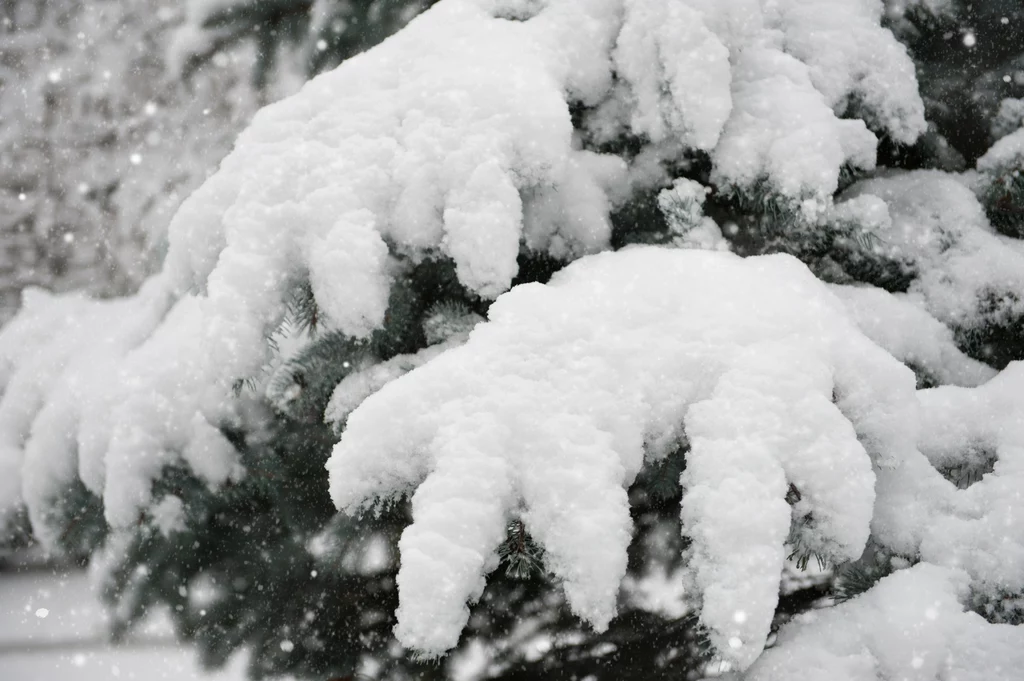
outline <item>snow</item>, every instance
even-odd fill
[[[961,681],[1009,681],[1018,677],[1024,660],[1024,628],[988,623],[977,614],[962,611],[967,581],[962,573],[924,563],[882,579],[873,589],[861,596],[836,607],[804,613],[780,630],[775,648],[766,652],[744,677],[748,681],[785,681],[802,676],[839,681],[873,678],[889,680],[926,681],[940,678]]]
[[[847,2],[843,0],[789,0],[778,4],[786,51],[807,64],[814,85],[837,114],[854,114],[863,119],[871,129],[884,132],[900,143],[911,144],[925,131],[924,106],[917,93],[914,63],[902,45],[893,40],[888,30],[880,27],[882,7],[880,2]]]
[[[917,94],[913,63],[887,30],[880,29],[881,5],[874,2],[817,1],[793,0],[763,5],[747,0],[719,2],[696,0],[687,3],[697,8],[720,41],[730,48],[732,110],[712,155],[715,182],[739,190],[748,190],[765,181],[771,190],[790,200],[823,202],[835,191],[842,164],[870,170],[875,164],[875,138],[868,127],[908,144],[924,131],[923,105]],[[865,120],[838,118],[852,111]],[[720,97],[713,88],[706,97],[712,103]]]
[[[724,130],[722,139],[714,154],[715,165],[712,180],[717,184],[738,189],[752,189],[762,180],[772,191],[791,200],[802,200],[808,196],[823,202],[837,190],[840,167],[845,163],[864,169],[873,169],[875,161],[875,139],[861,120],[839,120],[812,84],[806,65],[775,47],[748,47],[739,56],[733,76],[733,95],[736,108],[745,114],[732,117]],[[791,153],[796,148],[802,149],[800,154]]]
[[[983,363],[966,356],[956,347],[951,330],[936,320],[903,294],[891,294],[883,290],[868,286],[833,286],[832,290],[843,302],[849,314],[863,333],[896,358],[926,375],[936,383],[958,385],[973,387],[982,384],[996,375],[996,371]]]
[[[185,515],[184,504],[180,497],[172,494],[168,494],[152,507],[151,512],[154,524],[164,537],[169,537],[173,532],[185,530]]]
[[[634,102],[630,124],[635,133],[647,135],[655,144],[671,137],[690,147],[706,150],[714,148],[731,111],[729,51],[716,35],[705,26],[700,12],[684,3],[652,3],[641,0],[628,0],[624,3],[624,17],[614,55],[617,71],[631,86],[631,98]]]
[[[150,331],[160,310],[159,290],[149,285],[135,298],[96,302],[79,295],[54,296],[40,290],[27,290],[24,294],[24,312],[5,328],[0,340],[0,353],[4,366],[4,398],[0,404],[0,432],[5,440],[0,456],[4,483],[12,488],[0,497],[0,517],[13,513],[24,498],[39,537],[45,541],[51,539],[44,517],[54,498],[64,493],[66,485],[80,475],[84,481],[93,481],[96,462],[90,458],[89,430],[103,427],[118,390],[95,391],[95,386],[108,382],[119,358]]]
[[[670,619],[679,619],[691,612],[691,606],[686,599],[687,594],[685,586],[686,581],[680,571],[669,572],[664,566],[653,566],[640,577],[626,576],[622,583],[622,594],[625,601],[632,607],[659,614]]]
[[[738,191],[763,182],[790,199],[827,205],[842,164],[872,167],[875,138],[862,121],[836,118],[842,101],[854,100],[871,125],[903,140],[916,132],[918,99],[896,43],[877,25],[879,8],[871,2],[834,2],[859,40],[845,40],[839,61],[825,63],[812,37],[837,25],[827,12],[803,13],[795,2],[764,8],[747,0],[629,3],[616,0],[522,3],[485,0],[444,0],[382,44],[306,84],[298,94],[262,110],[216,173],[183,203],[169,227],[169,249],[163,271],[147,285],[148,292],[120,304],[139,321],[115,341],[93,344],[121,324],[98,323],[61,351],[60,333],[48,334],[33,354],[11,358],[14,374],[29,376],[31,357],[64,357],[30,380],[29,397],[13,378],[0,408],[0,419],[8,418],[4,507],[16,508],[27,483],[14,481],[25,450],[35,450],[29,506],[41,507],[77,468],[88,490],[102,494],[107,520],[115,526],[130,524],[153,501],[150,481],[167,466],[184,465],[214,488],[243,473],[216,428],[231,418],[232,386],[274,362],[273,349],[264,341],[280,327],[292,288],[309,282],[326,328],[365,338],[383,322],[392,281],[410,263],[441,254],[453,259],[460,284],[481,297],[494,299],[510,287],[522,245],[570,259],[609,248],[611,211],[636,187],[661,177],[657,165],[686,153],[688,147],[710,151],[717,179]],[[593,125],[628,126],[652,142],[634,161],[582,149],[568,110],[575,101],[594,108]],[[706,220],[691,239],[697,246],[721,248],[718,230]],[[73,386],[94,385],[101,374],[118,377],[85,401]],[[884,52],[892,64],[874,85],[871,59]],[[71,298],[60,304],[79,317],[93,304]],[[223,4],[196,1],[188,11],[197,16]]]
[[[1002,137],[977,161],[977,170],[998,175],[1014,169],[1019,169],[1024,163],[1024,128],[1018,127],[1012,132]],[[1017,105],[1017,109],[1024,110],[1024,105]],[[1004,100],[1004,108],[1012,108],[1005,106],[1006,102],[1014,100]],[[1022,120],[1024,124],[1024,111],[1022,111]]]
[[[169,466],[183,466],[214,490],[246,474],[219,427],[234,418],[233,385],[281,361],[268,339],[280,331],[293,289],[309,284],[327,330],[363,340],[383,324],[394,280],[426,258],[449,258],[465,291],[493,302],[487,323],[438,334],[431,348],[351,371],[334,391],[325,417],[345,430],[328,465],[334,504],[352,514],[411,493],[414,522],[402,536],[397,637],[405,645],[434,657],[455,646],[491,571],[510,516],[525,520],[576,613],[602,631],[614,615],[632,530],[626,489],[644,465],[689,442],[681,515],[690,546],[681,586],[698,600],[710,640],[729,665],[744,670],[760,656],[770,632],[789,543],[837,562],[858,558],[870,534],[888,550],[934,563],[919,568],[921,602],[935,596],[958,624],[901,634],[906,645],[975,645],[984,625],[955,609],[961,581],[978,597],[994,599],[1003,587],[1023,588],[1024,542],[1013,500],[1021,481],[1020,367],[998,375],[955,349],[952,332],[983,325],[985,296],[1024,290],[1024,251],[992,232],[980,205],[962,181],[934,171],[882,173],[853,187],[830,215],[842,167],[873,170],[877,133],[910,144],[925,127],[910,60],[888,32],[878,27],[883,5],[875,0],[558,0],[443,0],[391,39],[307,84],[297,95],[262,110],[217,172],[183,204],[170,225],[166,267],[136,297],[104,302],[30,292],[20,317],[0,332],[0,512],[4,521],[24,504],[42,542],[54,543],[46,510],[77,476],[101,501],[113,528],[132,527],[146,510],[165,534],[180,528],[181,502],[152,498],[152,482]],[[741,259],[727,252],[718,226],[701,212],[702,186],[685,180],[660,193],[682,249],[635,248],[609,255],[610,212],[637,189],[665,189],[671,164],[706,151],[718,190],[781,200],[813,225],[830,216],[867,223],[914,276],[906,294],[826,286],[790,256]],[[906,667],[881,633],[844,658],[827,637],[863,617],[885,622],[896,575],[876,594],[836,609],[835,626],[792,628],[793,647],[821,635],[820,664],[835,675],[878,667],[896,676]],[[511,287],[523,247],[575,262],[546,285]],[[973,487],[957,491],[933,466],[983,466],[992,451],[996,468]],[[632,158],[582,148],[626,132],[643,146]],[[1003,138],[980,163],[981,170],[1019,154],[1019,132]],[[916,393],[914,375],[902,362],[959,387]],[[939,661],[911,658],[913,674],[935,673]],[[1024,302],[1007,294],[999,314],[1022,314]],[[892,622],[915,624],[897,599]],[[373,570],[384,558],[370,546],[364,569]],[[590,108],[575,131],[569,108]],[[787,505],[790,485],[801,498]]]
[[[660,458],[679,441],[683,422],[690,442],[682,515],[686,534],[693,540],[688,573],[703,597],[702,618],[715,644],[743,668],[761,652],[774,612],[792,514],[806,521],[800,542],[828,557],[856,559],[866,542],[875,496],[872,463],[913,453],[914,392],[911,372],[867,340],[846,317],[843,307],[798,261],[782,255],[744,260],[725,253],[639,248],[581,259],[557,275],[549,286],[520,285],[492,305],[489,323],[476,327],[467,342],[384,386],[348,416],[347,427],[329,462],[332,499],[350,514],[394,496],[412,492],[414,521],[401,539],[399,638],[405,644],[436,655],[453,646],[468,616],[465,603],[479,597],[485,573],[494,568],[506,517],[519,512],[547,553],[548,567],[562,580],[572,609],[601,631],[612,617],[631,530],[625,491],[646,457]],[[804,499],[791,511],[785,502],[788,481],[799,486]],[[738,607],[749,613],[744,623],[733,620]],[[850,421],[870,447],[866,454]],[[403,429],[388,426],[401,413]],[[846,394],[833,406],[833,389]]]
[[[878,235],[882,238],[881,251],[897,261],[903,260],[914,278],[908,291],[909,297],[936,319],[956,330],[980,328],[1000,318],[1011,319],[1024,314],[1024,301],[1014,293],[1024,290],[1024,252],[1009,239],[994,233],[981,206],[970,189],[950,175],[932,169],[908,172],[890,171],[856,184],[841,196],[844,201],[872,196],[882,199],[886,204],[892,227]],[[1011,136],[997,142],[996,146],[1012,142]]]
[[[921,451],[939,468],[964,465],[983,470],[989,454],[995,454],[994,470],[966,489],[958,492],[953,510],[934,518],[922,540],[920,550],[922,558],[932,563],[960,568],[970,575],[974,595],[999,602],[1003,594],[1024,591],[1024,511],[1019,500],[1024,478],[1024,374],[1024,362],[1015,362],[981,388],[975,390],[946,386],[920,392],[923,421]]]
[[[684,179],[673,180],[672,186],[661,191],[658,195],[658,205],[674,235],[673,244],[685,248],[700,248],[710,250],[729,250],[729,246],[717,224],[703,213],[703,205],[706,199],[707,188],[695,181]]]
[[[339,433],[348,416],[364,400],[390,382],[433,359],[450,348],[456,347],[465,340],[466,335],[462,335],[426,348],[414,354],[399,355],[388,360],[349,374],[337,385],[325,410],[324,418],[326,422],[334,424]]]

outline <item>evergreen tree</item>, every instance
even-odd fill
[[[176,212],[163,269],[134,296],[110,300],[27,291],[21,312],[0,334],[5,391],[0,406],[0,517],[10,542],[31,534],[51,550],[91,553],[114,615],[114,634],[122,634],[154,604],[169,604],[178,630],[214,666],[247,647],[253,676],[502,679],[674,679],[726,673],[745,679],[1013,679],[1024,660],[1024,508],[1019,499],[1024,430],[1024,247],[1013,224],[1024,140],[1012,103],[981,112],[995,144],[975,152],[957,142],[919,91],[914,62],[883,20],[909,45],[921,68],[943,60],[915,44],[924,16],[967,17],[951,4],[788,0],[764,4],[750,0],[443,0],[390,39],[261,112],[216,173]],[[959,173],[941,151],[944,137],[972,169]]]

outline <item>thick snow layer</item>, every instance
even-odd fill
[[[973,390],[949,386],[920,392],[922,423],[920,449],[940,469],[966,467],[985,474],[981,479],[958,493],[951,511],[933,519],[923,537],[920,548],[921,557],[929,562],[964,569],[970,576],[975,595],[998,601],[1006,594],[1024,592],[1024,507],[1019,499],[1024,485],[1024,362],[1014,362],[983,387]]]
[[[686,3],[699,11],[717,38],[730,49],[732,109],[713,154],[714,180],[728,187],[748,190],[762,182],[772,191],[790,199],[822,201],[836,190],[839,168],[844,164],[867,169],[875,166],[875,138],[864,125],[904,142],[911,142],[924,131],[923,105],[917,94],[913,65],[903,48],[879,24],[882,6],[876,2],[847,2],[843,0],[791,0],[765,4],[747,0],[691,0]],[[838,118],[852,112],[862,120]]]
[[[892,172],[856,184],[843,194],[844,199],[863,199],[868,196],[878,197],[886,203],[891,222],[888,230],[880,233],[882,242],[878,247],[895,259],[905,261],[914,278],[907,296],[948,327],[959,329],[982,327],[993,321],[992,314],[1011,320],[1024,314],[1024,268],[1024,251],[1010,239],[995,234],[973,192],[953,177],[938,171],[922,170],[910,172]],[[1005,137],[996,147],[1010,139]]]
[[[731,110],[729,50],[703,22],[700,12],[684,3],[654,3],[643,0],[625,0],[624,17],[614,56],[619,75],[630,83],[635,104],[630,123],[633,130],[658,143],[670,136],[688,146],[706,150],[713,150]]]
[[[712,179],[715,183],[741,190],[756,188],[759,182],[765,182],[770,191],[791,199],[810,198],[825,202],[837,189],[840,169],[845,162],[862,169],[873,169],[875,162],[875,138],[860,119],[842,120],[837,118],[821,94],[814,88],[806,65],[778,48],[749,46],[739,53],[733,75],[733,95],[735,108],[744,114],[731,117],[713,156],[714,168]],[[797,148],[803,150],[798,155],[792,152]]]
[[[861,681],[868,678],[883,681],[931,681],[938,678],[959,681],[1009,681],[1019,678],[1024,662],[1024,627],[988,623],[976,613],[965,612],[961,601],[966,597],[967,581],[963,573],[927,564],[921,564],[886,577],[868,592],[842,605],[801,615],[780,630],[775,648],[766,652],[744,676],[745,681],[790,681],[795,678],[826,679],[830,681]]]
[[[149,334],[166,306],[166,297],[155,283],[144,288],[137,297],[110,301],[92,301],[77,295],[55,296],[31,289],[24,294],[23,311],[0,335],[0,357],[3,363],[3,398],[0,402],[0,485],[6,487],[0,495],[0,518],[13,512],[24,501],[27,505],[38,537],[47,543],[52,537],[45,521],[47,511],[77,477],[98,494],[102,489],[104,450],[97,452],[94,446],[96,433],[109,427],[109,419],[123,385],[117,380],[119,359]]]
[[[977,165],[978,171],[1000,174],[1015,169],[1020,169],[1024,164],[1024,128],[1019,128],[999,139],[978,161]],[[1004,100],[1004,109],[1017,109],[1024,112],[1024,105],[1018,105],[1017,107],[1007,106],[1006,103],[1015,100]],[[1024,123],[1024,113],[1022,113],[1021,123]]]
[[[571,607],[600,630],[612,616],[631,531],[625,491],[647,456],[656,460],[680,441],[684,424],[691,447],[684,476],[683,523],[693,543],[687,569],[703,600],[702,618],[717,648],[743,668],[760,654],[773,617],[792,516],[802,521],[799,545],[839,560],[858,557],[866,542],[875,496],[872,458],[880,467],[917,455],[914,447],[914,379],[910,371],[865,338],[847,318],[842,304],[796,260],[783,255],[743,260],[730,254],[649,248],[583,258],[557,275],[548,286],[524,284],[493,304],[489,323],[476,327],[467,343],[385,385],[349,415],[346,430],[329,463],[332,497],[338,507],[354,513],[385,498],[412,492],[414,521],[402,537],[398,636],[405,644],[434,655],[454,646],[469,614],[465,603],[479,597],[509,514],[520,513],[545,549],[549,568],[563,581]],[[785,501],[789,483],[798,487],[802,499],[791,509]]]
[[[460,284],[481,298],[498,299],[514,279],[522,247],[570,260],[609,248],[611,211],[629,192],[665,172],[657,166],[697,149],[708,152],[720,189],[780,194],[814,217],[831,202],[842,166],[873,167],[876,131],[906,143],[924,128],[909,60],[879,23],[881,5],[876,0],[556,0],[443,0],[392,38],[261,112],[218,172],[184,203],[172,223],[166,268],[136,298],[107,302],[30,295],[21,317],[0,334],[0,504],[5,514],[24,503],[42,540],[53,541],[46,509],[76,475],[98,495],[112,526],[132,526],[145,515],[170,532],[180,519],[173,499],[153,507],[152,482],[168,466],[184,466],[213,488],[245,473],[217,427],[232,417],[232,386],[266,367],[291,291],[308,282],[326,327],[363,339],[383,323],[393,278],[412,262],[439,255],[453,260]],[[787,542],[838,560],[858,557],[871,531],[892,549],[929,556],[936,539],[927,522],[967,522],[973,504],[993,523],[995,509],[956,492],[919,451],[913,374],[873,342],[968,386],[986,373],[952,352],[934,325],[922,345],[901,346],[852,306],[853,314],[797,261],[783,256],[743,261],[729,254],[638,249],[584,259],[546,285],[523,286],[500,298],[463,347],[438,346],[350,376],[336,389],[329,417],[348,425],[330,463],[332,497],[348,511],[411,492],[415,522],[403,535],[398,637],[431,655],[453,647],[496,559],[509,515],[528,522],[576,612],[600,629],[613,617],[631,532],[626,490],[646,458],[657,459],[689,437],[682,518],[691,544],[685,583],[696,588],[713,645],[741,669],[759,656],[770,629]],[[946,251],[905,238],[923,268],[913,291],[940,320],[951,324],[978,270],[1017,286],[1018,262],[1005,254],[988,267],[993,236],[978,227]],[[966,216],[923,213],[927,201],[961,210],[966,202],[915,177],[869,185],[887,205],[896,235],[929,220],[948,232]],[[580,148],[599,133],[634,133],[646,147],[633,161]],[[999,579],[990,563],[1002,548],[985,543],[988,557],[968,569],[973,580]],[[998,486],[1019,444],[999,441]],[[695,244],[720,246],[713,224],[702,220]],[[582,105],[586,130],[574,131],[570,108]],[[784,500],[791,485],[801,493],[791,508]],[[937,273],[950,267],[953,285]]]
[[[309,282],[325,326],[364,338],[383,322],[392,279],[406,263],[440,254],[453,259],[461,285],[482,297],[495,298],[511,285],[522,245],[568,259],[609,248],[609,213],[642,176],[657,176],[652,166],[582,149],[570,115],[570,102],[604,112],[651,143],[640,158],[669,160],[691,148],[708,150],[721,181],[738,190],[766,182],[773,191],[817,205],[830,199],[842,163],[871,167],[875,139],[862,122],[836,117],[852,111],[899,140],[913,136],[920,102],[899,47],[879,25],[877,1],[833,0],[823,12],[803,12],[796,1],[763,5],[754,1],[564,0],[555,3],[502,0],[443,0],[386,42],[307,84],[300,93],[261,111],[217,173],[185,202],[170,225],[166,266],[145,294],[125,302],[117,319],[62,331],[62,317],[26,306],[23,325],[44,323],[31,317],[50,314],[42,340],[9,358],[11,377],[0,410],[4,508],[15,508],[29,486],[28,504],[40,510],[77,469],[88,489],[102,494],[107,519],[115,525],[133,524],[151,501],[151,480],[169,465],[186,465],[213,487],[241,473],[230,447],[215,430],[230,414],[231,386],[260,372],[274,354],[265,339],[280,325],[293,287]],[[65,316],[91,320],[107,306],[67,299]],[[189,12],[202,16],[224,5],[219,0],[195,0]],[[839,17],[856,38],[840,39],[835,28]],[[825,54],[819,31],[832,35]],[[714,229],[697,241],[715,244]],[[15,345],[18,324],[5,333]],[[886,69],[871,66],[886,54]]]
[[[891,33],[879,27],[882,14],[881,3],[872,1],[850,2],[843,0],[790,0],[779,3],[779,24],[783,29],[785,50],[808,66],[811,80],[830,106],[839,114],[852,114],[862,118],[874,130],[883,131],[899,143],[910,144],[925,130],[923,102],[916,96],[917,86],[914,65],[903,46],[892,39]]]
[[[881,289],[865,286],[833,286],[832,290],[843,302],[848,312],[863,333],[893,356],[924,374],[937,384],[946,385],[977,386],[995,376],[997,372],[983,363],[965,356],[956,346],[951,331],[902,294],[891,294]]]

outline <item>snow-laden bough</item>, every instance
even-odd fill
[[[741,259],[730,254],[639,248],[578,260],[546,285],[523,285],[501,297],[467,341],[378,390],[349,415],[346,429],[329,462],[331,496],[339,508],[355,513],[384,499],[412,494],[413,524],[402,534],[397,635],[404,644],[435,655],[454,646],[468,617],[467,604],[480,596],[510,515],[520,515],[546,551],[547,566],[562,582],[572,609],[600,630],[612,619],[632,531],[626,491],[646,459],[657,459],[688,438],[682,517],[691,544],[686,570],[702,601],[701,618],[719,652],[743,669],[761,653],[772,620],[791,527],[798,527],[800,546],[838,561],[858,558],[868,538],[875,499],[875,471],[915,457],[916,404],[913,373],[865,337],[847,317],[842,304],[800,263],[787,255]],[[801,499],[791,510],[785,499],[790,484],[799,488]]]
[[[909,141],[924,127],[911,61],[889,32],[879,26],[879,2],[819,0],[822,11],[804,12],[796,0],[765,4],[752,0],[558,0],[443,0],[389,40],[310,82],[296,95],[262,110],[215,174],[184,203],[169,227],[169,250],[163,271],[148,284],[149,293],[124,304],[136,322],[104,324],[79,339],[83,358],[36,373],[29,364],[61,348],[46,342],[14,359],[0,410],[14,419],[0,465],[15,474],[0,490],[0,515],[9,516],[26,503],[42,507],[80,471],[85,486],[100,496],[110,525],[132,526],[153,502],[151,481],[169,466],[185,465],[213,488],[234,476],[237,461],[215,426],[230,418],[231,386],[260,372],[275,353],[265,340],[281,323],[294,287],[309,285],[325,326],[362,339],[382,325],[393,280],[403,268],[427,258],[448,258],[465,290],[492,300],[511,286],[521,248],[567,260],[609,248],[611,237],[610,211],[631,193],[669,180],[653,159],[672,161],[696,149],[710,153],[716,183],[735,192],[766,188],[790,201],[829,205],[843,164],[869,169],[874,163],[874,131]],[[581,137],[596,143],[627,134],[650,141],[636,160],[580,148]],[[93,384],[99,372],[110,377],[88,402],[73,397],[76,385]],[[36,459],[30,491],[19,473],[28,446]],[[571,105],[588,112],[574,129]],[[853,104],[868,123],[843,117]],[[59,318],[46,337],[61,339]],[[53,401],[38,429],[31,425]],[[114,344],[97,339],[116,334]]]
[[[1012,681],[1019,678],[1024,659],[1024,629],[1006,624],[991,624],[975,612],[964,612],[970,583],[963,572],[924,563],[884,578],[872,589],[860,597],[836,607],[806,612],[781,629],[775,647],[765,653],[745,675],[746,681],[790,681],[795,678],[827,679],[831,681],[859,681],[867,678],[888,681],[931,681],[938,678],[960,681]]]

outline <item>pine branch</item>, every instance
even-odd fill
[[[428,345],[433,345],[444,342],[457,335],[469,333],[477,323],[483,321],[482,317],[474,312],[463,301],[445,299],[434,304],[427,310],[422,323],[424,336]]]
[[[830,564],[829,557],[823,554],[815,548],[807,545],[804,540],[807,529],[813,525],[814,519],[810,513],[799,514],[799,511],[794,510],[794,517],[790,528],[790,532],[786,542],[792,549],[786,560],[794,561],[798,569],[805,571],[812,557],[817,563],[819,570],[825,570]],[[795,485],[790,484],[786,496],[787,503],[794,508],[802,501],[802,494]]]
[[[288,305],[288,315],[291,322],[300,331],[315,335],[319,329],[320,315],[319,307],[315,299],[310,282],[307,280],[294,289]]]
[[[520,520],[514,520],[507,525],[507,537],[498,550],[500,563],[505,564],[505,574],[514,579],[525,580],[543,572],[542,563],[543,552],[526,531],[524,523]]]
[[[678,500],[682,494],[680,479],[686,465],[685,453],[689,451],[687,447],[680,447],[673,451],[661,460],[649,466],[645,478],[645,487],[652,500],[660,503]]]
[[[843,564],[836,568],[836,577],[833,583],[833,599],[838,604],[851,599],[869,590],[881,579],[895,572],[898,566],[905,564],[909,565],[908,561],[893,555],[870,542],[862,557],[856,561]]]
[[[1019,238],[1024,237],[1024,175],[1019,168],[1009,168],[992,180],[982,199],[989,219],[995,228],[1006,235]]]
[[[969,461],[940,468],[940,473],[948,480],[953,483],[960,489],[966,489],[976,483],[981,481],[986,474],[993,472],[996,459],[994,453],[990,454],[986,452],[982,456]]]

